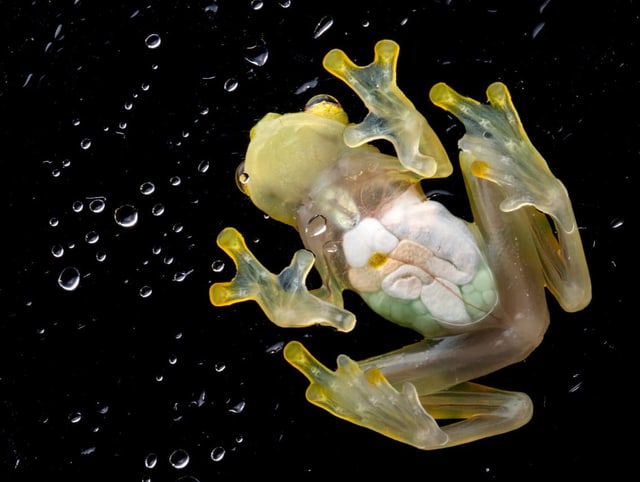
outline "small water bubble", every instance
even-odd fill
[[[169,265],[173,263],[174,259],[172,256],[165,256],[163,260],[163,263],[167,265]]]
[[[101,262],[105,260],[107,255],[106,254],[105,252],[101,251],[100,251],[96,253],[96,260],[99,262]]]
[[[208,170],[210,166],[210,165],[209,161],[205,160],[203,160],[198,164],[197,169],[200,173],[206,173]]]
[[[120,121],[118,124],[118,128],[121,130],[125,130],[127,127],[127,122],[125,121]]]
[[[72,121],[72,125],[77,127],[78,126],[79,126],[81,122],[79,118],[74,118]]]
[[[609,226],[610,226],[611,229],[617,229],[623,226],[624,224],[624,218],[620,217],[616,217],[611,221]]]
[[[69,415],[69,421],[74,424],[79,422],[82,418],[82,416],[80,412],[75,412]]]
[[[361,22],[362,27],[366,28],[370,26],[370,24],[369,20],[366,20],[366,19]]]
[[[145,42],[146,46],[150,49],[155,49],[159,47],[161,43],[161,39],[160,35],[159,35],[155,33],[149,35],[145,38]]]
[[[162,249],[162,247],[158,245],[154,245],[152,248],[152,253],[155,255],[157,255],[161,253]]]
[[[67,158],[62,161],[62,166],[65,168],[69,167],[71,164],[71,160]]]
[[[235,439],[236,443],[240,444],[241,443],[245,440],[244,439],[243,435],[240,434],[235,437]]]
[[[265,3],[261,0],[251,0],[250,5],[250,7],[254,10],[259,10],[263,8],[264,4]]]
[[[138,210],[133,206],[128,204],[124,204],[116,209],[114,213],[114,218],[117,224],[123,227],[129,228],[135,226],[138,221]]]
[[[230,78],[225,81],[225,82],[223,86],[224,89],[229,92],[232,92],[236,90],[239,84],[237,80],[234,78]]]
[[[53,177],[59,177],[61,175],[61,171],[58,169],[56,168],[51,171],[52,178]]]
[[[327,228],[327,221],[325,217],[320,214],[314,216],[308,221],[305,231],[309,236],[314,237],[318,236],[326,232]]]
[[[539,35],[540,31],[544,28],[545,24],[545,22],[540,22],[542,23],[537,24],[533,30],[532,35],[532,39],[534,39]]]
[[[201,115],[208,115],[210,111],[209,107],[205,107],[201,109],[200,114]]]
[[[226,364],[222,362],[219,362],[214,365],[214,370],[219,373],[225,370],[226,368]]]
[[[265,350],[267,354],[274,354],[280,352],[284,346],[284,342],[280,341],[270,346]]]
[[[89,209],[94,213],[101,213],[105,208],[106,204],[104,200],[102,199],[94,199],[90,201],[89,205]]]
[[[99,235],[98,233],[94,231],[89,231],[85,236],[85,241],[89,244],[96,244],[99,239]]]
[[[71,291],[75,290],[78,286],[80,282],[80,273],[77,268],[73,267],[65,267],[61,272],[58,278],[58,283],[60,287],[67,291]]]
[[[51,217],[53,218],[50,218],[49,223],[50,226],[55,227],[59,225],[59,219],[55,217]]]
[[[294,93],[295,95],[299,95],[306,92],[311,89],[316,87],[318,84],[318,79],[317,77],[313,79],[304,83],[300,86],[298,87]]]
[[[164,204],[158,203],[153,206],[151,211],[154,216],[159,216],[163,214],[165,210]]]
[[[152,469],[157,465],[158,459],[157,455],[154,453],[149,453],[145,458],[144,463],[145,467],[149,469]]]
[[[84,150],[90,149],[92,142],[90,138],[83,138],[80,143],[80,147]]]
[[[62,245],[58,244],[57,244],[52,247],[51,252],[54,257],[59,258],[63,256],[64,252],[64,248]]]
[[[290,7],[292,3],[291,0],[283,0],[278,3],[281,8],[288,8]]]
[[[172,230],[176,233],[180,233],[183,229],[183,225],[181,223],[177,223],[172,226]]]
[[[220,260],[214,260],[211,266],[212,271],[217,272],[222,272],[225,266],[225,265],[224,261]]]
[[[140,192],[144,195],[148,195],[152,194],[155,190],[155,186],[152,182],[148,181],[144,181],[140,186]]]
[[[124,109],[128,111],[132,110],[133,106],[133,102],[129,101],[126,101],[124,105]]]
[[[328,30],[330,29],[334,22],[332,16],[325,16],[319,21],[314,30],[313,35],[313,39],[317,39],[321,36]]]
[[[175,365],[177,362],[178,361],[177,356],[173,355],[171,355],[168,360],[169,364],[171,365]]]
[[[172,176],[169,180],[170,185],[173,186],[177,186],[181,184],[181,178],[178,176]]]
[[[212,460],[212,461],[217,462],[221,461],[224,457],[226,452],[224,448],[221,446],[219,446],[212,449],[210,456]]]
[[[246,402],[242,399],[241,401],[237,403],[228,410],[230,412],[236,414],[240,414],[244,410],[246,406]]]
[[[188,465],[190,460],[189,455],[185,450],[181,449],[177,449],[169,455],[169,462],[171,466],[177,469],[183,469]]]
[[[193,270],[190,270],[186,271],[180,271],[174,274],[173,279],[173,281],[177,282],[181,282],[185,280],[189,274],[190,274],[194,271]]]
[[[73,202],[72,206],[72,210],[77,213],[82,211],[84,206],[82,201],[78,201],[80,200]]]
[[[142,287],[141,287],[139,291],[140,296],[143,298],[148,298],[152,293],[152,288],[146,285]]]

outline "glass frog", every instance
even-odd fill
[[[459,142],[459,158],[473,217],[473,223],[454,217],[443,205],[423,194],[421,180],[449,176],[454,170],[440,141],[425,119],[396,85],[397,43],[385,39],[376,44],[374,62],[364,67],[355,65],[341,50],[331,50],[324,59],[325,68],[352,88],[370,111],[359,125],[350,124],[342,107],[331,96],[315,96],[301,113],[268,114],[253,127],[244,163],[238,168],[238,184],[260,210],[298,230],[305,248],[296,252],[290,265],[277,275],[268,271],[250,252],[238,230],[226,228],[219,235],[218,244],[234,261],[238,272],[231,282],[213,284],[209,298],[216,307],[254,299],[272,322],[281,327],[304,327],[320,323],[348,333],[355,326],[355,316],[343,307],[342,290],[356,291],[374,312],[391,321],[421,333],[423,341],[358,362],[340,354],[335,372],[325,367],[297,340],[286,344],[284,358],[310,380],[306,399],[339,417],[421,449],[439,449],[518,429],[532,417],[532,402],[526,394],[489,388],[471,380],[524,359],[541,341],[549,322],[545,286],[567,312],[584,308],[591,299],[590,278],[573,210],[566,190],[528,139],[505,84],[495,83],[487,88],[487,105],[461,95],[442,82],[431,88],[430,101],[459,118],[467,131]],[[397,156],[385,155],[370,143],[381,138],[392,143]],[[305,280],[314,264],[323,286],[308,291]]]

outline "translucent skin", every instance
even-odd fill
[[[431,101],[459,118],[467,131],[459,142],[460,165],[473,215],[473,224],[457,219],[438,203],[425,197],[419,180],[449,175],[453,170],[445,151],[425,119],[396,86],[395,70],[399,46],[387,39],[376,44],[374,63],[364,67],[355,66],[340,49],[329,52],[324,61],[325,68],[352,87],[370,110],[362,124],[349,125],[339,105],[328,100],[310,102],[307,112],[281,115],[269,114],[255,126],[240,177],[241,187],[261,210],[297,229],[306,248],[296,253],[290,266],[277,275],[268,272],[251,254],[238,231],[227,227],[218,237],[218,245],[232,257],[239,271],[231,282],[212,285],[210,299],[216,307],[255,299],[272,322],[285,328],[324,324],[345,332],[354,328],[356,317],[343,308],[342,290],[357,291],[373,310],[390,320],[424,334],[424,341],[359,362],[340,354],[336,372],[325,368],[297,341],[285,346],[284,357],[310,380],[307,399],[335,415],[421,449],[445,448],[509,431],[524,425],[532,416],[532,403],[527,395],[483,386],[470,381],[525,358],[541,341],[549,322],[545,293],[546,286],[566,311],[578,311],[590,303],[591,289],[587,265],[568,193],[527,137],[504,84],[494,83],[487,88],[488,105],[462,96],[441,82],[430,90]],[[304,280],[314,264],[324,282],[321,288],[308,292]],[[368,142],[383,138],[393,143],[398,157],[383,155]],[[437,419],[460,420],[439,427]]]

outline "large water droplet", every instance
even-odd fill
[[[160,46],[161,42],[161,38],[160,35],[154,33],[149,35],[145,38],[145,42],[146,46],[150,49],[154,49]]]
[[[80,281],[80,272],[74,267],[67,267],[62,270],[59,276],[58,283],[60,287],[67,291],[71,291],[75,290],[78,286]]]
[[[118,225],[129,228],[135,226],[138,221],[138,210],[133,205],[126,204],[119,207],[115,210],[114,217],[115,220]]]
[[[221,461],[224,457],[226,452],[224,448],[220,446],[213,448],[210,455],[212,461],[217,462]]]
[[[313,34],[313,38],[316,39],[323,35],[326,31],[330,29],[334,22],[332,16],[325,16],[319,21],[314,30]]]
[[[183,469],[188,465],[190,460],[189,455],[185,450],[181,449],[177,449],[169,455],[169,462],[174,468],[179,469]]]
[[[269,53],[265,45],[263,43],[247,48],[247,54],[244,59],[251,64],[260,67],[264,66],[268,59]]]

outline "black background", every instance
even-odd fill
[[[535,480],[554,475],[582,476],[600,471],[612,478],[636,465],[624,437],[636,428],[630,348],[638,317],[630,303],[631,267],[638,264],[630,249],[633,230],[631,192],[639,187],[631,169],[639,162],[637,105],[639,8],[631,1],[588,2],[534,1],[368,1],[238,0],[93,2],[86,0],[0,0],[0,226],[3,244],[0,289],[0,480],[236,480],[241,476],[326,478],[392,476],[420,479]],[[366,113],[355,95],[321,68],[322,56],[338,46],[359,64],[371,62],[375,41],[390,37],[401,45],[398,82],[440,135],[453,160],[462,127],[428,101],[427,92],[434,83],[444,80],[460,92],[483,100],[486,85],[499,79],[508,85],[529,135],[571,194],[593,278],[594,299],[585,311],[566,315],[550,297],[552,324],[542,345],[525,361],[485,378],[490,385],[529,392],[535,403],[534,419],[521,430],[464,446],[435,452],[421,452],[329,416],[303,400],[306,381],[283,361],[279,346],[292,339],[303,339],[313,353],[330,366],[339,352],[361,359],[414,341],[415,335],[376,318],[352,295],[346,303],[360,318],[355,331],[341,335],[325,328],[286,331],[270,325],[254,303],[218,310],[208,303],[208,285],[233,277],[233,265],[214,244],[219,229],[232,224],[245,234],[257,257],[278,272],[301,244],[294,231],[263,216],[235,187],[234,170],[242,159],[251,126],[265,113],[299,111],[311,95],[328,92],[338,97],[356,122]],[[457,171],[452,179],[424,185],[448,193],[444,200],[457,214],[468,216],[464,191]],[[128,228],[115,223],[116,210],[126,204],[138,210],[138,223]],[[65,268],[75,268],[81,277],[77,288],[66,292],[57,282]],[[145,40],[156,33],[161,45],[151,49]],[[140,191],[146,182],[156,187],[149,195]],[[96,199],[105,203],[103,212],[94,212]],[[186,467],[174,467],[181,454]]]

